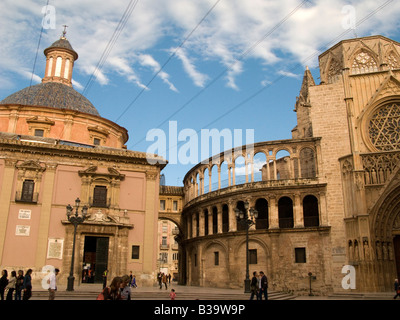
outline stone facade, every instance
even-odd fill
[[[299,294],[309,293],[310,273],[316,277],[312,282],[313,293],[320,294],[344,291],[342,267],[349,265],[354,267],[356,291],[391,291],[394,280],[400,275],[399,205],[400,193],[399,175],[400,89],[400,44],[382,36],[373,36],[342,41],[320,56],[321,83],[316,86],[310,71],[306,70],[295,108],[298,124],[292,131],[293,140],[256,143],[253,150],[245,150],[246,146],[217,155],[198,165],[188,172],[184,180],[183,243],[186,252],[185,269],[182,274],[188,284],[224,287],[242,287],[246,268],[245,230],[239,228],[234,209],[244,210],[243,204],[246,200],[259,213],[249,231],[250,272],[263,270],[268,275],[272,290],[291,290]],[[265,155],[261,181],[254,181],[255,155],[261,153]],[[246,169],[245,178],[235,183],[236,159],[243,156]],[[207,176],[206,171],[218,175],[218,188],[204,187]],[[227,162],[228,187],[221,187],[222,162]],[[286,150],[286,157],[277,158],[279,150]]]

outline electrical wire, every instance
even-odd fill
[[[308,0],[304,0],[297,6],[287,15],[272,28],[264,35],[247,49],[237,58],[234,61],[234,62],[225,69],[216,77],[203,88],[193,96],[179,108],[175,111],[166,119],[157,126],[158,128],[160,127],[185,108],[198,97],[208,89],[215,83],[224,75],[235,66],[235,64],[242,60],[249,54],[262,42],[266,39],[275,31],[282,25],[300,9],[305,3],[309,2]],[[144,137],[132,146],[132,148],[143,141],[146,138]]]
[[[95,68],[83,90],[82,95],[86,95],[92,86],[94,79],[103,67],[109,55],[117,40],[125,26],[137,4],[139,0],[131,0],[127,7],[118,24],[112,36],[102,54]]]
[[[202,129],[210,126],[226,116],[234,111],[254,98],[276,83],[282,79],[287,77],[286,75],[282,75],[274,81],[268,85],[258,90],[251,95],[244,99],[228,111],[221,115],[204,126],[200,129],[195,132],[192,136],[197,135]],[[322,53],[326,48],[331,46],[341,39],[347,34],[352,31],[355,31],[352,29],[348,29],[323,46],[323,48],[321,48],[313,54],[308,57],[301,62],[295,65],[295,66],[289,70],[293,71],[299,67],[304,65],[308,61],[314,58]],[[356,28],[358,27],[392,2],[395,0],[388,0],[383,4],[370,13],[362,19],[356,23]],[[166,150],[166,154],[171,148],[176,148],[179,144],[179,142],[176,146],[171,146]]]
[[[35,56],[34,61],[31,77],[30,82],[29,89],[32,85],[34,73],[36,66],[37,59],[40,45],[44,28],[44,24],[43,22],[47,12],[47,8],[49,4],[49,0],[47,0],[46,9],[43,15],[42,24],[42,25],[38,42]]]
[[[153,76],[150,80],[146,85],[130,103],[124,110],[121,114],[114,122],[117,122],[132,106],[149,86],[158,75],[171,60],[182,47],[186,42],[202,23],[213,10],[221,0],[217,0],[213,6],[212,6],[195,27],[185,38],[169,57],[166,61],[161,67]]]

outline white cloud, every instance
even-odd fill
[[[96,79],[102,85],[110,84],[113,74],[118,74],[142,88],[141,71],[159,72],[160,63],[156,61],[153,51],[170,53],[168,49],[180,43],[196,26],[197,28],[176,56],[182,61],[182,70],[169,69],[158,74],[170,90],[178,91],[171,80],[175,73],[186,72],[196,86],[203,87],[211,74],[206,74],[210,63],[220,63],[223,68],[230,68],[225,77],[226,85],[237,90],[237,78],[246,72],[246,59],[257,61],[265,68],[272,64],[280,64],[280,70],[286,70],[290,64],[301,62],[315,68],[318,54],[327,49],[326,45],[333,46],[332,40],[341,41],[336,37],[345,32],[343,25],[344,14],[342,10],[345,5],[354,6],[358,22],[387,1],[360,0],[310,1],[289,17],[289,13],[300,4],[300,0],[258,0],[246,1],[240,0],[220,1],[201,25],[197,25],[216,0],[193,1],[189,0],[148,0],[138,2]],[[56,29],[44,30],[39,55],[43,54],[43,49],[56,40],[61,34],[63,23],[69,26],[67,36],[79,56],[74,71],[90,77],[130,1],[124,0],[101,2],[93,0],[71,0],[67,2],[57,1],[52,4],[56,10]],[[32,69],[43,16],[41,5],[31,0],[2,0],[0,4],[0,70],[6,75]],[[375,34],[382,34],[389,37],[396,33],[399,27],[400,1],[392,1],[389,5],[370,17],[355,30],[359,37]],[[40,74],[43,63],[39,57],[36,72]],[[342,36],[346,38],[355,36],[352,31]],[[286,17],[288,17],[275,31],[274,27]],[[245,51],[262,39],[250,52]],[[10,79],[2,79],[3,83],[15,82]]]
[[[169,80],[169,75],[165,72],[164,71],[160,71],[161,67],[159,63],[150,55],[146,54],[142,54],[138,56],[139,62],[140,60],[141,65],[146,66],[151,68],[155,74],[158,73],[158,75],[169,87],[172,91],[178,92],[178,91],[175,87]]]
[[[280,75],[284,75],[282,76],[293,78],[300,79],[301,77],[301,75],[292,73],[293,72],[281,70],[277,72]]]
[[[187,55],[186,51],[182,48],[178,50],[177,49],[176,54],[176,55],[182,62],[184,69],[189,76],[189,77],[193,79],[194,84],[199,87],[204,87],[205,83],[208,79],[209,77],[205,74],[201,73],[197,70],[195,65],[190,59]],[[171,50],[171,53],[176,51],[174,50]]]

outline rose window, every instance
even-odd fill
[[[373,145],[380,151],[389,151],[393,150],[400,149],[400,108],[398,103],[390,103],[380,108],[375,112],[370,121],[369,126],[369,135]]]

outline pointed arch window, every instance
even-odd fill
[[[379,71],[378,70],[378,65],[377,63],[371,54],[366,51],[362,50],[362,51],[358,53],[355,57],[353,61],[352,68],[352,74],[360,74]]]

